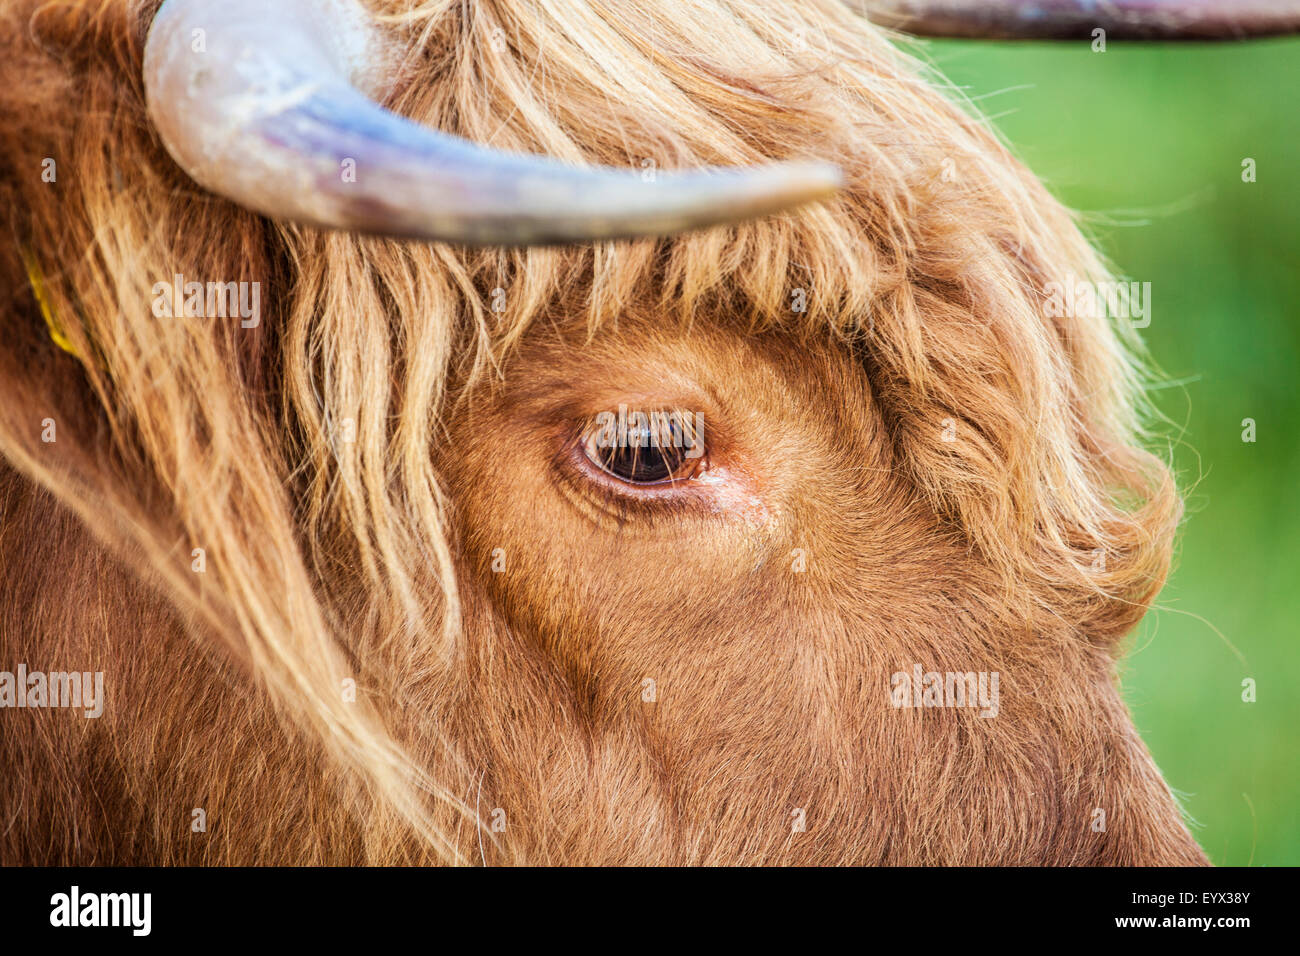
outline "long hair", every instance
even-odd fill
[[[1074,220],[941,80],[837,0],[593,0],[581,4],[523,0],[377,0],[371,5],[406,50],[385,105],[430,126],[498,147],[636,169],[647,176],[675,168],[816,157],[841,164],[848,182],[840,199],[756,222],[663,239],[526,249],[469,249],[316,231],[267,221],[200,190],[171,163],[145,117],[141,49],[157,0],[18,0],[0,12],[0,114],[4,127],[0,272],[9,295],[0,332],[0,457],[75,516],[7,549],[5,575],[57,574],[80,524],[130,570],[132,594],[154,603],[210,669],[184,677],[190,694],[219,675],[270,700],[287,753],[330,780],[330,812],[346,817],[295,842],[295,859],[467,859],[458,831],[480,829],[471,794],[449,784],[464,772],[452,726],[413,731],[417,683],[451,696],[463,615],[456,519],[435,462],[449,454],[444,419],[467,388],[508,375],[511,355],[537,323],[561,321],[593,332],[636,305],[683,326],[704,317],[752,331],[835,340],[864,366],[903,475],[964,545],[996,574],[1006,615],[1030,627],[1067,625],[1088,641],[1108,647],[1141,616],[1166,575],[1181,504],[1167,468],[1141,449],[1141,369],[1132,335],[1103,311],[1054,315],[1048,289],[1111,279]],[[261,322],[155,316],[156,285],[174,278],[260,283]],[[39,636],[44,653],[74,657],[89,637],[52,626]],[[183,858],[180,846],[164,843],[161,858]],[[283,811],[305,827],[311,810]],[[49,418],[58,441],[41,441]]]

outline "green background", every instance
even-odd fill
[[[1175,464],[1189,504],[1170,582],[1130,642],[1121,682],[1136,723],[1170,785],[1181,797],[1201,844],[1215,864],[1300,865],[1300,761],[1300,642],[1296,641],[1300,548],[1296,474],[1300,464],[1300,183],[1300,38],[1229,44],[1141,44],[1110,41],[1105,52],[1093,52],[1088,41],[1056,44],[934,40],[916,47],[989,116],[1018,154],[1066,204],[1085,213],[1089,230],[1121,275],[1151,284],[1151,325],[1140,332],[1166,381],[1153,395],[1168,421],[1161,426],[1164,449]],[[1256,160],[1256,183],[1242,182],[1242,160]],[[1242,702],[1244,678],[1256,680],[1256,703]],[[1256,442],[1242,442],[1244,418],[1256,421]]]

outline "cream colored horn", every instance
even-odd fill
[[[524,245],[672,234],[686,229],[746,220],[832,196],[842,183],[838,167],[821,163],[793,163],[660,174],[648,182],[635,170],[574,166],[543,157],[498,151],[423,127],[382,108],[371,98],[384,89],[386,56],[383,38],[357,0],[166,0],[152,24],[145,49],[144,74],[149,114],[170,154],[185,172],[205,188],[266,216],[323,227],[462,243]]]

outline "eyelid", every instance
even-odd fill
[[[552,464],[562,493],[588,517],[609,516],[619,525],[638,518],[653,521],[672,515],[713,515],[739,518],[756,525],[765,525],[774,518],[757,478],[743,458],[733,457],[734,439],[708,421],[707,440],[702,442],[697,468],[691,476],[650,483],[631,483],[601,468],[587,453],[586,446],[596,415],[584,415],[575,409],[566,419],[557,420],[556,442]]]
[[[594,468],[612,481],[631,489],[646,488],[676,484],[697,478],[707,467],[707,449],[694,424],[684,428],[680,427],[681,417],[671,419],[678,427],[670,431],[667,427],[657,432],[653,425],[649,428],[649,441],[645,431],[638,426],[622,431],[621,424],[617,434],[604,422],[593,420],[584,425],[578,434],[576,444],[581,453]],[[672,474],[661,479],[638,481],[619,473],[609,464],[619,452],[651,448],[659,450],[667,465],[674,465]],[[601,454],[601,450],[610,450],[611,454]]]
[[[663,516],[666,509],[713,507],[707,499],[710,486],[700,479],[712,468],[713,449],[702,441],[703,414],[691,417],[690,440],[694,440],[698,450],[692,457],[683,459],[690,472],[657,481],[631,481],[603,466],[592,448],[601,425],[617,424],[617,413],[590,413],[569,418],[567,427],[562,429],[555,464],[565,489],[621,521],[640,513],[645,517]],[[642,405],[641,409],[666,412],[673,408],[669,405]]]

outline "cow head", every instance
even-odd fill
[[[1133,334],[1105,308],[1055,308],[1052,289],[1104,288],[1111,278],[1066,211],[921,67],[845,4],[710,0],[693,3],[168,2],[19,4],[4,17],[22,32],[9,57],[43,82],[5,85],[16,144],[4,203],[16,244],[3,258],[9,289],[36,289],[4,313],[0,451],[25,480],[52,493],[14,509],[2,560],[35,617],[11,620],[5,646],[99,661],[122,702],[88,738],[64,742],[118,783],[95,794],[150,823],[144,805],[191,807],[201,790],[227,825],[207,843],[159,832],[128,849],[84,819],[79,837],[122,859],[233,861],[831,862],[1178,863],[1203,860],[1114,688],[1114,649],[1161,587],[1181,506],[1166,466],[1140,449],[1141,373]],[[35,568],[52,566],[96,598],[88,611],[44,596]],[[28,777],[4,795],[53,809],[61,790]],[[920,31],[942,13],[894,6],[891,23]],[[958,18],[975,32],[1006,33],[1015,18]],[[6,838],[26,848],[55,812]],[[293,832],[285,847],[259,839],[268,825]],[[45,157],[57,160],[57,183],[39,179]],[[45,418],[58,425],[58,443],[39,441]]]

